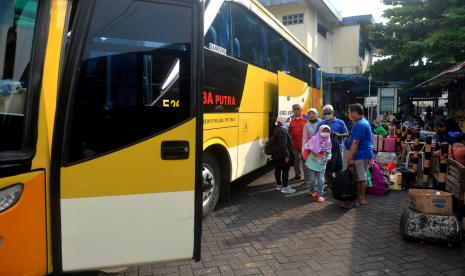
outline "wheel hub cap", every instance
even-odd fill
[[[202,169],[203,190],[203,206],[207,205],[210,201],[212,197],[215,187],[215,180],[212,170],[205,166],[203,166]]]

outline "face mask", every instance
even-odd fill
[[[320,133],[320,135],[322,138],[326,138],[330,137],[330,133]]]
[[[328,120],[329,120],[333,119],[334,115],[330,114],[331,115],[325,115],[325,119]]]

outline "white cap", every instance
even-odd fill
[[[276,120],[275,125],[278,125],[278,121],[279,122],[282,124],[286,123],[286,122],[288,119],[288,117],[284,116],[278,116]]]

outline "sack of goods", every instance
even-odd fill
[[[381,164],[371,159],[370,170],[372,186],[372,187],[368,189],[368,193],[373,195],[377,195],[381,196],[386,195],[389,191],[390,186],[389,175],[386,170],[385,170]]]
[[[401,217],[400,226],[401,235],[405,240],[420,241],[427,241],[443,243],[457,247],[461,245],[461,235],[459,222],[455,216],[437,215],[425,214],[406,206],[405,207]]]
[[[392,162],[397,163],[397,157],[396,153],[392,152],[378,152],[376,155],[375,160],[383,165],[385,165]]]
[[[353,173],[350,168],[345,170],[337,172],[335,177],[330,176],[328,180],[330,185],[331,191],[334,199],[342,201],[352,201],[356,199],[357,195],[357,186],[355,182],[354,183]]]

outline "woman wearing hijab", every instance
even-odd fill
[[[317,109],[313,108],[309,108],[307,113],[309,117],[308,122],[304,125],[302,139],[302,148],[304,148],[305,144],[317,133],[319,121],[320,122],[322,121],[319,118]],[[301,186],[309,186],[310,184],[310,169],[306,166],[304,164],[304,182]]]
[[[317,202],[324,203],[324,179],[326,164],[331,158],[331,153],[332,145],[330,137],[331,130],[329,126],[323,125],[319,127],[318,131],[304,146],[303,152],[304,150],[307,153],[303,155],[308,155],[305,165],[309,168],[310,172],[309,179],[310,177],[309,193],[312,197],[317,198]],[[318,181],[318,189],[316,193],[314,189],[315,177]]]

